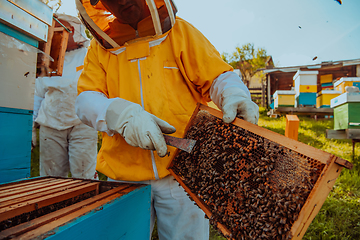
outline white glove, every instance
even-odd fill
[[[164,157],[167,153],[167,146],[162,133],[170,134],[176,132],[175,128],[166,122],[147,112],[139,105],[122,99],[115,99],[109,106],[106,112],[105,120],[109,129],[118,133],[122,136],[129,145],[148,150],[156,150],[160,157]]]
[[[245,120],[254,124],[257,124],[259,117],[259,108],[249,97],[245,92],[245,91],[237,87],[229,87],[224,90],[221,95],[221,109],[223,113],[223,121],[226,123],[231,123],[236,118],[237,114]]]

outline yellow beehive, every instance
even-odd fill
[[[356,86],[360,88],[360,77],[342,77],[341,79],[334,83],[334,85],[335,89],[344,93],[346,92],[345,88],[348,86]]]
[[[333,90],[321,90],[317,95],[317,100],[316,107],[319,108],[330,108],[331,103],[331,99],[332,99],[338,96],[342,93],[341,91]]]
[[[276,90],[274,94],[274,107],[275,109],[279,107],[294,107],[295,101],[295,91],[289,90]]]
[[[333,78],[332,74],[329,74],[325,75],[321,75],[320,78],[320,82],[321,84],[326,83],[331,83],[333,79]]]
[[[312,93],[316,93],[317,91],[317,85],[300,85],[299,88],[300,93],[304,93],[307,92]]]

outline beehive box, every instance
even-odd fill
[[[124,236],[128,239],[149,239],[150,231],[150,186],[146,185],[131,184],[70,178],[39,177],[0,185],[0,239],[99,239],[119,239]]]
[[[11,28],[29,37],[38,41],[46,41],[48,32],[48,26],[51,25],[52,19],[52,9],[46,4],[39,0],[13,0],[11,1],[2,1],[0,11],[0,21]]]
[[[331,107],[334,108],[334,130],[349,129],[360,129],[360,93],[358,92],[350,93],[346,92],[331,100]]]
[[[351,168],[351,163],[335,156],[294,140],[242,120],[237,118],[232,124],[225,124],[221,121],[222,116],[221,112],[199,104],[186,129],[184,137],[197,140],[194,149],[189,153],[178,150],[168,167],[170,172],[187,192],[192,200],[204,211],[210,222],[214,226],[228,239],[301,239],[313,219],[317,214],[344,166]]]
[[[0,183],[7,182],[30,176],[31,141],[32,121],[37,56],[39,41],[46,41],[48,33],[48,26],[52,20],[52,9],[40,0],[10,0],[0,2],[0,43],[1,47],[0,62],[0,70],[1,74],[0,89],[1,89],[0,100]]]
[[[304,92],[297,94],[295,97],[295,107],[316,107],[316,101],[317,93],[315,92]]]
[[[293,78],[294,84],[294,88],[296,93],[295,96],[295,107],[310,106],[316,106],[316,102],[317,82],[317,77],[318,71],[302,71],[298,70],[294,76]]]
[[[330,108],[331,103],[331,99],[332,99],[340,95],[341,93],[340,91],[332,90],[323,90],[318,93],[317,94],[317,98],[316,107],[319,108]]]
[[[348,86],[355,86],[360,88],[360,77],[342,77],[342,78],[334,83],[334,85],[335,89],[344,93],[346,92],[345,88]]]
[[[320,78],[320,84],[328,83],[332,83],[333,79],[333,75],[331,74],[327,74],[325,75],[321,75]]]
[[[298,70],[294,76],[293,78],[295,90],[299,90],[300,88],[301,87],[303,91],[301,91],[299,92],[310,91],[311,86],[317,86],[317,76],[319,72],[317,71],[302,71]],[[309,88],[306,87],[309,86]]]
[[[21,178],[30,177],[31,147],[31,138],[32,124],[35,81],[36,63],[36,48],[26,43],[20,41],[0,31],[1,54],[0,55],[0,71],[2,75],[2,79],[0,83],[1,94],[0,95],[0,177],[0,183],[16,180]]]
[[[324,90],[332,90],[333,88],[333,75],[331,74],[327,74],[325,75],[321,75],[320,78],[321,89]]]
[[[294,107],[295,101],[295,91],[287,90],[276,90],[274,94],[274,107],[275,109],[279,107]]]

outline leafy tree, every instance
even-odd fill
[[[57,12],[59,8],[60,8],[62,4],[62,0],[42,0],[42,2],[46,4],[54,10],[54,12]]]
[[[222,54],[222,58],[228,63],[235,69],[239,69],[242,75],[242,78],[245,84],[248,86],[251,79],[257,72],[257,69],[261,68],[265,68],[266,62],[268,57],[265,49],[261,48],[255,48],[253,43],[248,43],[240,47],[236,47],[236,50],[232,54],[224,53]]]

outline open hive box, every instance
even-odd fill
[[[122,235],[126,235],[134,239],[145,239],[149,237],[150,217],[150,187],[146,185],[132,184],[70,178],[41,177],[0,185],[0,239],[44,239],[50,237],[54,239],[99,239],[103,238],[110,239],[117,239]]]
[[[210,222],[214,226],[226,237],[230,239],[301,239],[327,197],[343,167],[351,168],[353,164],[335,156],[237,118],[232,124],[226,124],[222,122],[222,113],[209,107],[199,104],[188,124],[184,138],[193,139],[197,141],[195,146],[191,153],[177,150],[168,168],[171,173],[185,190],[193,201],[204,211]]]

